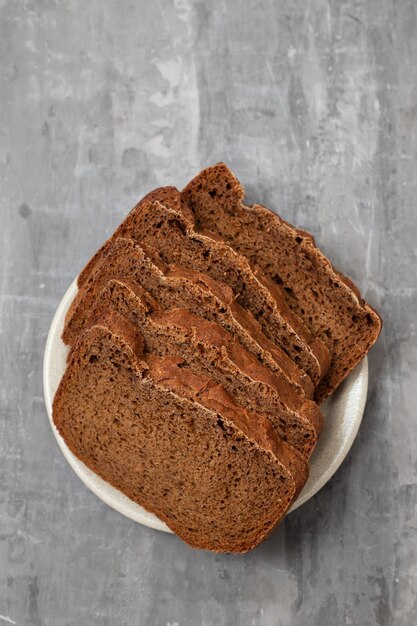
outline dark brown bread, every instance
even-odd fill
[[[278,435],[307,457],[311,455],[322,429],[323,418],[318,406],[309,399],[302,404],[290,386],[281,384],[280,380],[237,342],[228,332],[214,322],[210,322],[181,308],[152,312],[143,296],[142,288],[136,290],[122,281],[112,280],[106,286],[92,307],[87,327],[96,323],[107,310],[115,311],[133,323],[143,336],[145,351],[161,356],[180,356],[195,374],[208,375],[218,383],[222,384],[231,397],[241,406],[252,412],[260,413],[268,418]]]
[[[330,358],[329,352],[323,343],[312,335],[299,317],[289,309],[282,294],[277,287],[272,294],[260,270],[254,273],[245,257],[237,253],[221,239],[210,233],[196,232],[188,208],[181,200],[179,192],[174,188],[169,187],[154,191],[133,209],[108,241],[89,263],[79,277],[79,287],[83,285],[98,260],[106,257],[112,241],[119,236],[127,237],[156,249],[163,261],[200,271],[219,281],[227,283],[237,296],[239,304],[250,311],[259,322],[266,336],[285,351],[309,376],[315,385],[327,371]]]
[[[252,416],[234,404],[220,385],[216,385],[207,377],[194,375],[175,357],[142,356],[137,335],[127,322],[118,320],[112,314],[81,335],[71,353],[71,358],[53,403],[53,421],[72,452],[93,471],[165,522],[180,537],[192,547],[220,552],[246,552],[261,542],[280,521],[306,481],[309,468],[302,456],[275,436],[267,420]]]
[[[363,358],[378,338],[382,324],[381,318],[371,306],[363,300],[357,287],[345,276],[336,270],[316,245],[311,235],[290,225],[268,209],[260,205],[244,206],[244,188],[225,164],[221,163],[202,172],[183,190],[182,197],[192,211],[198,228],[211,230],[220,236],[266,274],[282,289],[289,307],[302,318],[312,333],[321,339],[329,349],[332,359],[329,370],[316,389],[316,400],[321,401],[331,394],[348,374]]]
[[[63,337],[64,341],[71,344],[84,328],[95,299],[108,281],[113,278],[120,278],[145,289],[148,299],[152,294],[154,301],[150,308],[157,308],[155,298],[163,308],[183,307],[211,321],[215,321],[235,336],[242,345],[273,371],[283,384],[290,385],[301,401],[312,396],[313,388],[310,380],[306,374],[292,362],[288,356],[264,335],[259,324],[250,313],[241,307],[235,300],[234,294],[228,286],[194,270],[175,266],[168,266],[160,260],[156,263],[151,258],[157,259],[156,253],[147,254],[143,248],[131,240],[121,238],[116,240],[97,263],[75,298],[68,312]]]

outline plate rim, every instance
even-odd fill
[[[51,377],[55,341],[61,342],[61,349],[64,345],[61,336],[65,316],[70,304],[77,292],[77,277],[70,285],[59,303],[54,315],[49,329],[45,346],[43,365],[43,390],[46,409],[51,427],[60,449],[70,466],[87,488],[106,504],[126,517],[142,525],[165,532],[172,533],[171,529],[154,515],[133,501],[93,472],[71,452],[54,424],[52,416],[52,404],[55,391],[52,390]],[[353,384],[359,383],[358,391],[359,397],[352,425],[342,445],[322,475],[311,486],[308,481],[287,514],[293,512],[317,494],[334,475],[340,467],[350,450],[355,440],[361,424],[367,398],[368,384],[368,360],[366,355],[342,384],[356,376]]]

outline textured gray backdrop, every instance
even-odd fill
[[[0,625],[39,626],[266,626],[413,625],[417,624],[416,413],[417,373],[417,216],[417,5],[413,0],[246,1],[136,0],[0,0]],[[161,183],[181,186],[200,168],[221,159],[229,163],[248,188],[248,196],[274,208],[296,224],[311,230],[334,262],[357,281],[367,298],[382,312],[386,324],[382,336],[370,357],[370,392],[362,429],[343,467],[320,494],[287,519],[270,540],[248,556],[219,556],[191,551],[177,539],[136,525],[102,504],[73,474],[57,447],[45,415],[41,378],[44,344],[53,313],[66,288],[89,257],[141,195]]]

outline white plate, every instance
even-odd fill
[[[335,393],[321,406],[325,417],[325,427],[319,442],[311,458],[311,468],[309,480],[291,509],[293,511],[315,495],[335,473],[348,453],[359,429],[365,405],[368,385],[368,365],[366,357],[354,370]],[[46,344],[44,358],[43,378],[45,402],[51,426],[62,452],[72,468],[88,488],[107,504],[127,517],[143,525],[166,532],[173,532],[155,516],[145,510],[91,471],[73,455],[56,429],[52,420],[52,400],[65,369],[68,350],[61,339],[65,316],[69,306],[77,291],[76,280],[67,291],[58,307],[50,328]]]

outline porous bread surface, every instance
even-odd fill
[[[94,266],[101,258],[105,258],[114,239],[121,236],[127,237],[158,250],[160,257],[167,263],[172,263],[203,272],[222,282],[228,284],[237,295],[239,303],[249,310],[260,323],[266,336],[282,348],[309,376],[315,385],[327,370],[329,362],[329,352],[323,343],[312,335],[299,317],[288,307],[282,294],[277,287],[272,294],[262,279],[260,270],[255,275],[245,257],[236,252],[219,237],[213,233],[195,232],[189,208],[182,201],[179,193],[173,186],[156,190],[150,194],[133,209],[117,229],[113,235],[89,263],[79,278],[80,287],[85,283]]]
[[[146,290],[147,298],[154,297],[154,303],[149,304],[154,311],[157,307],[156,300],[163,308],[184,307],[197,314],[219,324],[236,337],[242,345],[275,373],[281,380],[283,387],[289,387],[303,400],[312,396],[312,385],[308,376],[292,362],[286,354],[264,335],[259,324],[250,313],[235,302],[234,294],[228,286],[194,270],[172,265],[168,266],[160,261],[155,262],[156,253],[142,247],[131,240],[121,238],[116,240],[96,264],[90,275],[78,292],[67,314],[63,337],[65,343],[72,343],[85,326],[96,298],[107,282],[113,278],[121,278],[131,286],[136,285]]]
[[[136,204],[111,236],[92,257],[80,273],[77,280],[78,287],[80,288],[84,285],[97,263],[102,260],[103,256],[106,256],[111,246],[115,239],[122,237],[130,239],[130,228],[132,221],[134,222],[136,214],[141,208],[157,200],[161,202],[169,201],[176,210],[182,210],[184,217],[193,222],[193,215],[190,209],[185,205],[181,207],[181,197],[177,189],[171,186],[167,186],[151,191]]]
[[[292,226],[270,210],[260,205],[244,206],[244,188],[225,164],[219,163],[196,176],[181,193],[185,203],[192,211],[198,228],[211,230],[223,238],[236,250],[255,264],[280,287],[291,310],[301,317],[308,328],[328,347],[332,358],[329,370],[316,389],[315,396],[319,402],[331,394],[348,374],[363,358],[378,338],[383,323],[375,310],[362,298],[358,289],[348,278],[336,270],[318,247],[310,234]]]
[[[311,454],[322,429],[323,419],[319,408],[311,401],[301,402],[293,390],[286,385],[282,385],[280,380],[237,342],[226,330],[214,322],[207,321],[185,309],[178,308],[162,311],[150,312],[140,294],[133,291],[122,281],[112,280],[106,285],[91,310],[90,323],[94,324],[106,310],[111,309],[129,319],[140,331],[144,339],[145,351],[162,356],[169,355],[183,358],[192,371],[201,374],[208,374],[217,382],[222,384],[226,390],[237,403],[252,412],[260,413],[268,418],[279,436],[307,457]]]
[[[71,358],[54,400],[53,409],[54,422],[72,452],[91,469],[146,509],[154,513],[191,546],[221,552],[246,552],[263,540],[280,521],[307,478],[307,465],[301,456],[276,438],[267,421],[253,418],[233,404],[222,389],[207,378],[194,376],[180,363],[152,357],[145,359],[139,354],[140,347],[131,344],[132,334],[123,329],[110,330],[109,318],[81,335],[71,351]]]

